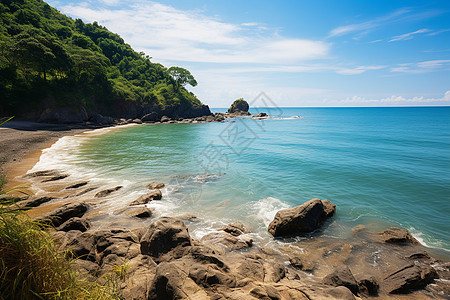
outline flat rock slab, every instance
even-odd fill
[[[101,191],[96,194],[95,195],[96,198],[100,198],[105,197],[112,193],[121,189],[122,187],[123,186],[118,186],[116,187],[104,190]]]
[[[407,293],[413,290],[420,289],[424,287],[428,284],[433,282],[438,276],[436,272],[432,267],[426,266],[422,266],[411,264],[398,270],[387,276],[384,280],[384,287],[387,292],[393,294],[398,294]]]
[[[89,205],[84,202],[77,203],[67,204],[40,217],[38,219],[51,224],[56,227],[61,225],[68,220],[74,217],[82,217],[88,209]]]
[[[147,185],[147,189],[153,190],[154,189],[160,189],[165,187],[165,184],[161,182],[152,182]]]
[[[138,198],[129,204],[132,206],[137,205],[147,204],[145,203],[147,203],[154,200],[160,200],[162,197],[162,193],[161,191],[157,189],[149,193],[142,195]]]
[[[383,241],[383,242],[387,243],[396,244],[415,244],[419,242],[410,234],[408,230],[400,228],[390,228],[381,233],[380,234]]]
[[[30,199],[18,202],[17,204],[22,207],[26,207],[30,208],[33,207],[37,207],[54,199],[56,198],[52,197],[49,197],[46,196],[42,197],[33,197]]]

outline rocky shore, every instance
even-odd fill
[[[106,274],[119,267],[126,270],[120,280],[120,289],[124,299],[358,299],[374,297],[378,299],[426,299],[447,298],[450,291],[450,263],[433,258],[421,244],[405,229],[391,228],[383,232],[372,232],[363,226],[354,227],[353,235],[346,240],[323,236],[320,229],[332,219],[337,207],[327,200],[313,199],[299,206],[279,211],[267,229],[281,245],[276,247],[261,247],[254,244],[251,230],[244,224],[238,222],[219,228],[197,240],[189,234],[189,225],[199,220],[194,215],[155,217],[155,212],[144,205],[150,202],[158,201],[163,197],[160,189],[164,188],[164,183],[152,182],[147,185],[148,192],[113,213],[124,222],[105,223],[98,208],[120,190],[120,186],[109,188],[93,186],[88,182],[70,182],[70,175],[54,170],[48,170],[29,174],[24,177],[46,193],[20,201],[18,205],[31,208],[30,215],[53,226],[52,233],[62,251],[69,250],[74,259],[73,268],[88,278],[101,282]],[[302,234],[305,238],[299,242],[291,238]]]

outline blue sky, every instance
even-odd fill
[[[69,16],[82,19],[86,22],[96,21],[122,36],[135,50],[142,51],[151,56],[153,62],[159,62],[168,67],[175,65],[188,68],[200,84],[194,88],[189,88],[205,103],[213,107],[227,107],[234,99],[242,97],[250,101],[261,92],[265,92],[278,106],[385,106],[450,105],[450,1],[394,1],[271,1],[267,0],[251,1],[204,1],[196,0],[144,1],[107,0],[97,1],[85,0],[77,1],[50,0],[50,4]]]

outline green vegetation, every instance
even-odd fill
[[[241,111],[247,112],[249,109],[249,104],[243,98],[239,98],[234,101],[228,110],[229,114],[230,113]]]
[[[71,263],[66,253],[57,251],[53,240],[50,234],[41,228],[43,226],[32,220],[17,206],[10,201],[6,202],[0,197],[0,299],[120,299],[117,290],[117,281],[127,271],[125,266],[119,267],[106,277],[106,285],[101,285],[95,282],[81,280],[78,275],[71,270]],[[7,194],[2,189],[3,181],[0,181],[0,196]]]
[[[121,37],[95,22],[87,25],[80,19],[74,20],[62,14],[41,0],[5,0],[0,3],[0,114],[22,114],[40,109],[44,106],[78,106],[82,105],[90,111],[113,115],[117,115],[124,102],[131,101],[145,105],[165,106],[188,103],[193,104],[201,104],[193,93],[187,91],[183,86],[188,83],[195,86],[196,82],[192,75],[185,69],[174,67],[168,70],[160,64],[152,63],[148,55],[135,52]]]

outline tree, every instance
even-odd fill
[[[197,82],[191,73],[187,70],[183,68],[174,66],[168,69],[168,73],[175,81],[176,85],[174,85],[176,91],[178,91],[180,86],[184,86],[183,87],[187,84],[188,84],[194,87],[197,85]]]

